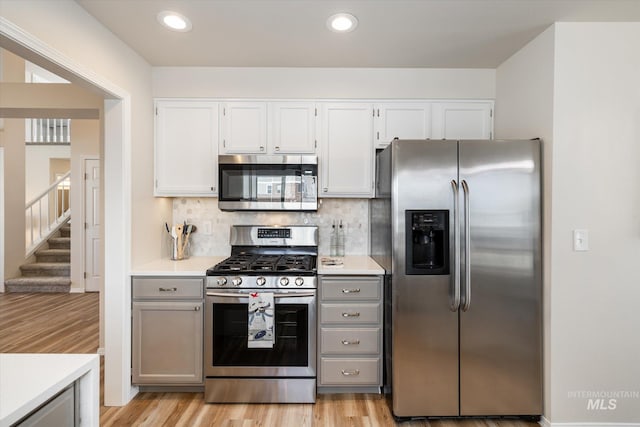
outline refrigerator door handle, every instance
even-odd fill
[[[470,194],[469,187],[466,180],[462,180],[461,183],[464,194],[465,242],[464,248],[465,252],[465,276],[464,285],[465,291],[462,309],[465,313],[469,309],[471,301],[471,273],[470,250],[471,239],[470,238],[470,206],[469,202],[470,198]]]
[[[450,311],[455,312],[460,308],[460,276],[459,247],[459,187],[456,180],[452,180],[451,185],[453,190],[454,200],[453,225],[454,237],[454,258],[453,263],[454,267],[453,300],[450,305]]]

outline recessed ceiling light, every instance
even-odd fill
[[[357,18],[353,15],[348,13],[339,13],[329,17],[327,21],[327,27],[332,31],[342,33],[350,32],[356,29],[358,22]]]
[[[169,11],[161,11],[157,17],[159,22],[166,27],[172,30],[182,32],[186,32],[192,30],[192,25],[190,20],[185,16],[175,12]]]

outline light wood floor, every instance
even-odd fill
[[[450,427],[534,427],[537,423],[514,420],[415,420],[395,424],[384,397],[377,395],[319,395],[316,404],[249,404],[204,404],[202,393],[152,393],[145,392],[137,395],[126,407],[101,407],[101,426],[172,426],[271,427],[333,426],[340,427],[391,426],[416,427],[421,426]],[[0,353],[95,353],[98,347],[98,294],[0,294]]]

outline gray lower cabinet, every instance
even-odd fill
[[[349,392],[360,391],[367,392],[378,391],[382,384],[382,341],[383,327],[382,280],[381,276],[360,276],[320,275],[319,292],[320,299],[319,320],[318,391],[338,392],[342,391]]]
[[[133,296],[132,313],[132,384],[139,385],[176,386],[174,385],[203,385],[203,363],[202,359],[203,349],[203,278],[162,278],[134,277],[132,285]]]
[[[77,415],[78,411],[76,405],[75,385],[73,384],[61,392],[24,419],[14,425],[17,427],[72,427],[80,425]]]

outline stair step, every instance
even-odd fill
[[[44,250],[40,250],[35,253],[36,257],[38,263],[47,262],[53,262],[55,263],[66,262],[66,263],[70,262],[70,256],[71,252],[70,249],[48,249]]]
[[[66,225],[64,226],[63,226],[59,229],[61,237],[70,237],[71,229],[70,225]]]
[[[48,238],[49,248],[52,249],[70,249],[70,244],[71,238],[69,237],[53,237],[49,239]]]
[[[22,293],[40,292],[44,293],[63,292],[68,293],[70,289],[71,281],[70,279],[61,277],[20,277],[5,281],[5,292]]]
[[[45,276],[66,277],[70,277],[70,263],[34,263],[30,264],[21,265],[20,267],[23,277],[41,277]]]

